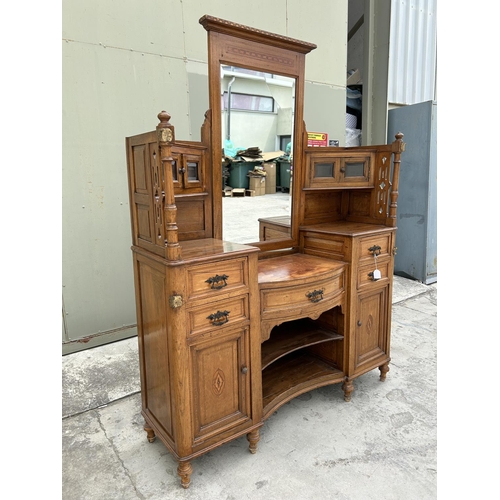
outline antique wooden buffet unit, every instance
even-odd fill
[[[307,147],[303,110],[305,56],[316,45],[253,29],[206,15],[199,20],[208,33],[210,109],[206,112],[199,142],[177,140],[168,113],[162,111],[155,131],[126,138],[127,151],[143,414],[148,440],[158,436],[177,460],[182,487],[189,487],[193,458],[245,434],[252,454],[256,452],[260,428],[268,417],[287,401],[305,392],[329,384],[341,384],[346,402],[351,399],[354,378],[378,367],[383,381],[389,369],[392,280],[400,156],[405,147],[400,133],[392,144],[351,148]],[[261,226],[279,223],[279,229],[249,246],[224,241],[222,231],[222,182],[220,64],[235,65],[291,77],[296,81],[294,102],[292,212],[289,221],[260,220]]]

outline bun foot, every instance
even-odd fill
[[[382,365],[379,367],[380,373],[380,381],[382,381],[382,382],[386,380],[386,376],[390,369],[389,367],[389,363],[385,363],[387,364]]]
[[[156,438],[156,436],[153,429],[146,423],[143,427],[147,434],[147,438],[150,443],[154,442]]]

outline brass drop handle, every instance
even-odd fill
[[[362,326],[362,322],[359,320],[358,319],[357,324],[358,326]]]
[[[248,368],[245,366],[244,365],[241,369],[241,373],[245,375],[248,373]]]
[[[368,247],[368,251],[372,252],[373,256],[380,255],[381,247],[379,245],[375,245],[369,248]]]
[[[215,276],[208,278],[205,282],[209,284],[210,284],[211,289],[213,289],[217,290],[227,286],[227,281],[226,281],[229,277],[230,276],[224,274],[220,275],[216,274]]]
[[[220,311],[218,310],[217,312],[212,314],[207,317],[211,322],[212,320],[212,325],[216,326],[220,326],[228,322],[228,316],[230,312],[226,310],[224,311]]]

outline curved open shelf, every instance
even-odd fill
[[[342,382],[344,377],[344,373],[303,350],[298,350],[278,360],[263,371],[262,381],[263,397],[263,419],[267,418],[282,405],[301,394],[325,385]]]
[[[325,342],[337,340],[343,340],[343,336],[334,332],[321,327],[315,322],[309,319],[304,319],[296,321],[283,323],[283,324],[274,328],[269,339],[263,343],[261,348],[262,358],[262,369],[265,369],[274,362],[286,355],[299,349],[309,346]]]

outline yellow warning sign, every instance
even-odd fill
[[[328,146],[328,134],[326,133],[308,132],[308,146]]]

